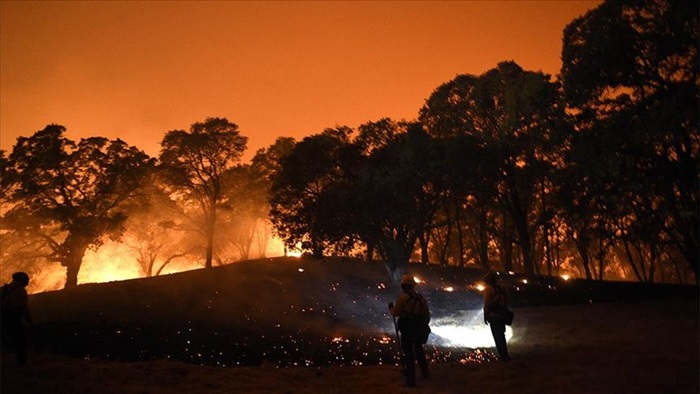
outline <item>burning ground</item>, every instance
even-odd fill
[[[229,392],[236,390],[280,392],[399,392],[403,390],[393,320],[387,313],[387,303],[393,300],[400,289],[390,284],[383,265],[346,261],[321,261],[289,258],[260,260],[154,278],[81,286],[68,290],[38,294],[30,298],[36,323],[31,328],[30,367],[16,369],[9,354],[2,354],[2,392]],[[490,391],[547,392],[697,392],[699,359],[697,288],[611,284],[592,287],[582,282],[506,276],[516,302],[516,318],[509,343],[514,360],[506,365],[495,361],[490,333],[481,316],[481,295],[469,286],[481,276],[480,272],[411,264],[409,271],[423,282],[419,287],[431,304],[433,333],[427,347],[434,378],[419,382],[419,392],[462,392],[465,387]]]

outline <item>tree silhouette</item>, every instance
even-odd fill
[[[609,169],[615,176],[619,210],[615,214],[622,253],[641,280],[654,281],[655,260],[664,254],[669,261],[675,253],[683,256],[698,278],[700,254],[700,216],[698,204],[700,159],[698,154],[700,150],[698,75],[698,42],[700,38],[698,2],[655,0],[642,2],[630,1],[607,1],[569,24],[564,31],[562,78],[567,101],[577,115],[577,127],[580,133],[597,139],[606,151],[601,151],[600,160],[615,160]]]
[[[259,254],[263,254],[269,237],[267,230],[269,207],[267,199],[269,187],[269,181],[251,165],[241,165],[225,172],[223,176],[225,187],[222,188],[222,201],[219,214],[222,219],[218,221],[219,227],[217,233],[221,235],[220,244],[229,244],[235,249],[238,260],[247,260],[251,258],[251,250],[257,242]]]
[[[2,216],[3,228],[38,244],[37,251],[45,251],[44,259],[58,262],[66,268],[66,287],[75,286],[84,254],[88,248],[100,246],[103,236],[120,237],[129,208],[129,204],[154,163],[145,153],[118,140],[111,141],[100,137],[81,139],[77,144],[63,136],[65,128],[59,125],[50,125],[30,137],[20,137],[8,158],[2,162],[2,196],[12,205]]]
[[[511,243],[508,220],[513,224],[521,254],[524,273],[535,274],[535,236],[547,215],[541,201],[550,172],[557,161],[556,135],[567,131],[563,106],[558,96],[557,85],[549,80],[549,76],[541,73],[525,71],[513,62],[504,62],[480,76],[461,75],[437,88],[421,110],[421,118],[431,135],[439,137],[465,135],[475,137],[477,145],[493,153],[484,158],[494,160],[486,166],[498,169],[494,179],[483,179],[486,184],[492,183],[498,192],[496,199],[502,212],[502,249],[506,258]],[[510,269],[510,259],[505,259],[504,268]]]
[[[201,251],[201,247],[192,237],[187,224],[186,215],[182,212],[181,207],[169,198],[159,185],[159,181],[157,171],[141,189],[138,206],[130,215],[125,224],[125,233],[121,242],[130,249],[134,254],[143,277],[159,276],[167,266],[176,261]]]
[[[281,160],[281,167],[274,177],[270,195],[270,216],[276,231],[285,242],[286,246],[291,248],[301,245],[302,249],[309,251],[316,257],[322,257],[327,249],[341,245],[343,240],[351,236],[351,232],[344,221],[347,220],[347,188],[341,185],[347,178],[353,165],[348,162],[358,156],[349,142],[351,128],[342,126],[334,129],[326,129],[323,133],[310,136],[297,143],[292,151]]]
[[[443,188],[440,181],[442,172],[437,157],[441,154],[433,140],[426,134],[420,123],[410,122],[393,122],[387,118],[375,123],[370,122],[362,126],[358,140],[365,151],[371,146],[369,155],[364,157],[356,178],[351,186],[355,196],[352,200],[357,204],[354,234],[358,234],[367,245],[371,245],[385,260],[392,279],[398,281],[412,254],[418,239],[428,231],[433,222]],[[366,142],[373,141],[372,145]]]
[[[173,195],[187,203],[194,203],[204,219],[195,221],[206,241],[205,267],[211,269],[212,265],[217,214],[217,206],[222,200],[222,175],[239,162],[246,148],[247,137],[241,136],[237,125],[224,118],[207,118],[205,122],[195,123],[191,126],[190,131],[178,130],[168,131],[161,142],[160,164],[165,180],[172,189]]]

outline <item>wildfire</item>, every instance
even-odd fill
[[[96,250],[89,250],[85,253],[78,277],[78,284],[107,282],[133,279],[147,276],[145,267],[140,267],[136,253],[133,248],[126,245],[126,243],[107,240]],[[28,290],[30,294],[61,289],[64,285],[66,270],[58,264],[50,262],[33,272]],[[201,268],[201,262],[194,257],[180,258],[169,262],[160,273],[162,275],[186,271]],[[269,257],[276,257],[283,256],[285,252],[283,243],[280,239],[273,237],[262,254]],[[294,257],[301,257],[302,252],[298,250],[287,250],[287,256]],[[156,261],[156,268],[162,262]],[[123,239],[129,240],[128,233]],[[303,268],[298,271],[303,272]]]
[[[108,242],[95,251],[88,250],[85,254],[81,268],[78,277],[78,283],[94,283],[133,279],[141,276],[138,266],[130,250],[124,244],[113,242]]]

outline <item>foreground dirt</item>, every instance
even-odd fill
[[[396,366],[386,365],[364,367],[278,368],[274,366],[227,368],[201,366],[166,360],[126,363],[70,358],[49,353],[30,353],[30,365],[17,369],[11,354],[2,354],[2,394],[25,393],[228,393],[236,392],[271,393],[452,393],[471,392],[534,393],[698,393],[700,389],[700,353],[697,298],[670,298],[650,301],[584,304],[569,306],[555,306],[518,309],[510,346],[513,360],[507,363],[490,362],[481,364],[459,365],[431,364],[432,378],[418,381],[418,389],[404,388],[402,376]]]

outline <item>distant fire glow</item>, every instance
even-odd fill
[[[88,249],[85,254],[78,276],[78,284],[110,282],[146,277],[143,267],[140,267],[134,249],[129,247],[125,242],[130,240],[128,232],[124,237],[122,242],[107,240],[96,250]],[[65,268],[54,262],[50,262],[39,271],[34,273],[28,290],[30,294],[61,289],[64,285],[66,273]],[[203,267],[203,260],[196,255],[187,255],[171,261],[161,270],[160,275],[164,275],[196,269]],[[279,257],[284,255],[285,251],[283,242],[278,238],[272,236],[261,256],[270,257]],[[302,252],[298,250],[287,250],[287,257],[301,257]],[[159,268],[162,261],[158,259],[155,263],[155,269]],[[261,257],[253,255],[253,258]],[[234,262],[234,259],[226,263]]]
[[[289,257],[300,257],[302,256],[302,252],[298,250],[288,250],[286,254]]]

